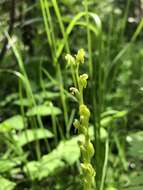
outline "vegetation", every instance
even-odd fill
[[[0,0],[0,79],[1,83],[0,98],[0,190],[116,190],[143,190],[143,133],[142,129],[143,123],[143,54],[143,47],[142,43],[143,35],[143,0],[137,0],[94,0],[59,0],[20,1],[12,0]]]

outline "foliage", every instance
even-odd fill
[[[143,140],[143,135],[142,131],[143,121],[142,115],[143,111],[143,48],[142,44],[143,30],[143,20],[142,16],[143,8],[143,4],[142,0],[129,0],[125,1],[121,0],[102,0],[98,1],[88,0],[81,1],[77,0],[51,0],[27,1],[5,0],[0,0],[0,79],[1,83],[0,98],[0,190],[19,190],[23,189],[30,190],[59,190],[63,189],[72,190],[82,190],[80,166],[80,151],[78,143],[83,137],[78,135],[76,130],[73,125],[74,119],[78,117],[79,112],[78,105],[79,99],[69,92],[69,88],[73,86],[79,90],[78,86],[77,77],[83,73],[88,73],[88,85],[84,80],[83,85],[87,87],[84,91],[84,100],[90,111],[89,130],[90,139],[92,140],[95,151],[94,157],[90,160],[96,172],[95,180],[97,190],[141,190],[143,186],[142,180],[143,176],[143,154],[142,150]],[[81,61],[80,70],[75,71],[76,60]],[[82,48],[81,54],[75,55],[77,51]],[[83,79],[86,79],[87,75],[83,75]]]

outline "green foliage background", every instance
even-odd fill
[[[96,171],[96,190],[142,190],[143,186],[143,153],[142,149],[143,143],[143,65],[143,13],[143,0],[86,0],[82,1],[78,0],[33,0],[29,1],[5,0],[0,0],[0,6],[0,117],[0,190],[43,190],[65,190],[82,189],[82,176],[79,165],[80,154],[78,142],[83,136],[78,136],[72,124],[75,117],[78,117],[78,105],[76,99],[69,93],[69,87],[73,86],[72,75],[67,65],[65,58],[66,53],[70,53],[74,56],[80,48],[84,48],[86,53],[85,58],[85,63],[81,69],[81,73],[87,73],[89,76],[87,89],[84,93],[84,99],[91,112],[89,132],[95,148],[95,156],[92,161]]]

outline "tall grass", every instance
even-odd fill
[[[62,18],[62,14],[58,5],[58,2],[55,0],[52,1],[52,6],[55,12],[59,26],[62,36],[61,43],[57,46],[56,41],[57,43],[58,39],[55,34],[50,9],[49,3],[47,1],[41,0],[41,8],[43,15],[44,22],[47,35],[47,39],[50,45],[53,59],[53,62],[55,66],[55,71],[57,74],[57,80],[59,81],[59,85],[61,97],[61,100],[64,112],[65,125],[67,128],[66,137],[70,136],[68,127],[69,120],[68,116],[69,108],[66,95],[65,90],[61,67],[58,61],[62,54],[63,53],[70,53],[69,41],[71,33],[77,25],[85,28],[87,34],[87,38],[83,39],[87,45],[86,49],[88,60],[88,67],[90,83],[91,83],[90,90],[90,101],[91,109],[93,113],[92,117],[92,121],[94,125],[94,135],[95,137],[94,144],[96,151],[95,157],[93,161],[94,162],[97,174],[96,177],[97,185],[97,189],[103,190],[104,188],[108,160],[109,148],[109,138],[103,143],[101,139],[101,115],[106,109],[106,96],[110,93],[110,89],[112,89],[112,85],[114,84],[116,73],[118,69],[118,62],[121,58],[127,51],[131,43],[133,43],[140,32],[142,27],[142,20],[130,41],[123,49],[118,52],[112,60],[106,54],[106,45],[104,42],[104,33],[101,21],[98,15],[94,12],[90,12],[89,1],[85,0],[83,4],[84,12],[81,12],[74,16],[72,20],[68,24],[66,28]],[[122,41],[120,42],[123,43],[123,38],[127,20],[130,4],[130,0],[128,0],[126,6],[122,20],[122,26],[119,27],[119,31],[118,41]],[[112,45],[109,41],[107,49],[109,53]],[[111,79],[111,73],[114,66],[114,72]],[[108,39],[112,38],[111,37],[112,33],[109,33]],[[115,30],[113,28],[114,23],[112,23],[111,30]],[[107,82],[110,77],[110,85]],[[96,43],[96,46],[92,45]],[[106,87],[109,86],[109,89]]]
[[[76,101],[68,91],[68,88],[71,84],[73,79],[74,86],[78,87],[78,81],[75,80],[78,78],[79,73],[75,73],[74,68],[71,67],[70,74],[66,66],[65,61],[63,58],[65,54],[69,54],[72,50],[72,55],[76,49],[85,48],[86,54],[86,60],[87,64],[81,68],[89,74],[89,83],[86,91],[87,95],[86,100],[87,101],[91,111],[91,118],[90,123],[93,125],[94,133],[93,143],[95,148],[95,154],[91,161],[96,171],[96,175],[95,177],[97,190],[104,190],[106,185],[106,176],[108,168],[108,163],[110,151],[111,143],[110,139],[113,133],[114,140],[119,153],[118,152],[124,170],[126,170],[125,152],[122,149],[122,144],[114,129],[107,125],[105,129],[106,134],[106,138],[102,138],[103,120],[103,114],[108,115],[108,109],[112,107],[111,103],[108,99],[108,97],[116,88],[115,84],[116,82],[116,77],[122,66],[121,61],[132,47],[143,29],[143,20],[142,18],[131,38],[127,43],[124,39],[124,36],[128,15],[130,8],[131,0],[127,1],[123,16],[118,22],[119,26],[115,29],[114,26],[116,21],[113,14],[110,15],[108,33],[106,33],[102,20],[102,14],[101,17],[97,14],[98,10],[95,10],[89,5],[95,1],[84,0],[83,2],[81,11],[72,16],[72,19],[65,19],[60,6],[59,7],[60,2],[56,0],[49,1],[45,0],[40,0],[40,7],[44,30],[46,34],[46,38],[47,44],[50,48],[51,59],[50,60],[49,65],[46,66],[41,62],[39,67],[40,83],[42,91],[46,93],[46,89],[44,85],[44,79],[47,78],[48,82],[52,82],[54,87],[59,90],[60,97],[57,104],[62,107],[63,114],[58,119],[51,110],[51,120],[52,130],[54,134],[54,147],[58,146],[60,140],[70,139],[72,136],[72,124],[77,111],[72,104]],[[7,38],[18,63],[19,72],[8,70],[6,71],[13,74],[18,77],[19,90],[20,108],[24,122],[26,115],[23,103],[24,97],[24,92],[26,92],[26,96],[29,104],[29,108],[37,107],[37,105],[31,85],[30,79],[25,68],[24,61],[20,52],[18,44],[14,44],[11,37],[7,34]],[[40,115],[35,116],[30,119],[31,128],[39,129],[37,128],[45,129],[44,124]],[[84,31],[82,40],[86,47],[78,47],[80,39],[77,39],[77,44],[72,44],[73,36],[77,38],[76,28],[80,28]],[[36,133],[34,133],[35,139],[36,159],[40,160],[42,156],[42,150],[41,145]],[[47,139],[44,139],[44,145],[48,153],[52,152],[53,147]],[[112,47],[119,41],[118,48],[114,50]],[[49,105],[50,109],[53,110],[53,102],[51,101]],[[23,155],[23,150],[19,149],[19,154]],[[49,66],[53,69],[52,75],[50,72]],[[55,30],[59,30],[60,38],[58,35]],[[28,164],[28,159],[25,159],[25,164]],[[28,177],[32,180],[30,172]],[[56,28],[54,22],[56,19]]]

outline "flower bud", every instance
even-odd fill
[[[86,161],[87,159],[87,152],[83,143],[82,145],[81,143],[80,148],[80,149],[83,161]]]
[[[70,87],[70,90],[72,95],[76,95],[79,96],[79,92],[77,88],[73,87]]]
[[[81,163],[81,167],[84,173],[89,176],[95,176],[95,171],[91,164],[89,163]]]
[[[88,123],[88,118],[84,116],[86,115],[81,115],[80,118],[80,122],[82,125],[87,127]]]
[[[84,62],[85,53],[84,49],[80,49],[79,51],[78,49],[78,52],[76,56],[76,61],[83,64]]]
[[[82,104],[81,106],[80,104],[80,110],[79,108],[80,115],[82,115],[87,118],[91,117],[90,116],[90,112],[86,105]]]
[[[68,53],[65,57],[65,58],[67,62],[68,66],[73,65],[75,65],[75,58],[69,54]]]
[[[80,75],[80,83],[85,89],[87,85],[88,74],[87,76],[87,74],[84,74]]]
[[[80,125],[80,122],[76,119],[75,119],[73,124],[76,129],[79,129]]]
[[[93,156],[95,151],[94,150],[93,144],[90,142],[89,141],[87,148],[87,150],[90,160]]]
[[[89,132],[88,131],[87,127],[83,126],[81,129],[81,133],[85,135]]]

